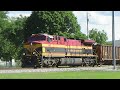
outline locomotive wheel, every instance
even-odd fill
[[[94,60],[91,66],[94,67],[96,63],[96,61]]]
[[[43,66],[39,65],[38,64],[38,68],[41,68]]]
[[[44,63],[43,67],[49,68],[49,65],[45,65]]]
[[[53,64],[52,67],[56,67],[56,64]]]
[[[103,63],[101,62],[100,62],[96,64],[98,65],[96,66],[101,67]]]
[[[22,61],[21,66],[23,69],[25,67],[25,63],[22,59],[21,63]]]
[[[58,68],[58,65],[55,66]]]
[[[93,67],[96,65],[93,63],[92,66]]]
[[[20,66],[23,68],[25,68],[25,65],[23,64]]]
[[[34,65],[34,69],[37,69],[37,65]]]
[[[56,65],[57,69],[59,65]]]
[[[83,67],[86,67],[87,66],[86,63],[83,63]]]

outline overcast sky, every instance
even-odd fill
[[[99,30],[105,30],[106,34],[107,32],[108,37],[108,41],[111,41],[112,39],[112,12],[110,11],[88,11],[89,15],[89,22],[88,27],[89,25],[89,30],[91,30],[93,28],[97,28]],[[87,25],[86,21],[87,23],[86,14],[87,11],[73,11],[73,12],[77,18],[77,20],[81,27],[81,31],[85,34],[87,34]],[[120,11],[115,11],[115,39],[118,40],[120,39],[120,29],[119,31],[120,27]],[[32,11],[9,11],[9,14],[7,14],[11,17],[14,16],[12,17],[16,17],[20,15],[20,14],[24,16],[30,16],[31,12]]]

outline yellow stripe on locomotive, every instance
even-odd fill
[[[53,57],[57,57],[61,56],[59,57],[72,56],[80,56],[78,57],[85,56],[93,56],[93,53],[87,54],[87,52],[85,52],[83,53],[84,50],[91,50],[92,52],[92,46],[70,46],[70,47],[63,45],[54,45],[50,44],[52,45],[48,44],[33,44],[32,46],[30,45],[24,45],[24,48],[28,49],[31,53],[38,48],[41,48],[41,51],[40,51],[43,56],[45,57],[49,57],[51,55]],[[66,49],[67,51],[65,51]],[[65,53],[67,52],[67,54]]]
[[[45,47],[42,47],[42,53],[45,53],[45,49],[46,51]]]

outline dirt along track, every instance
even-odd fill
[[[79,71],[88,70],[92,70],[96,71],[94,70],[98,71],[120,71],[119,67],[120,67],[119,65],[118,67],[117,65],[116,70],[113,69],[113,66],[103,66],[101,67],[74,67],[68,68],[66,67],[62,68],[64,67],[54,68],[39,68],[35,69],[31,68],[15,68],[9,69],[11,68],[4,69],[0,69],[0,73],[19,73],[32,72],[56,72],[69,71]]]

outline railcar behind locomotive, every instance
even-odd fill
[[[112,51],[112,45],[102,45],[98,44],[93,46],[94,51],[98,57],[98,60],[97,60],[99,64],[104,65],[113,65]],[[120,47],[118,46],[116,46],[115,49],[115,54],[116,64],[120,64]]]
[[[92,46],[95,42],[96,41],[91,40],[87,40],[81,39],[77,40],[69,38],[66,38],[62,36],[51,35],[45,34],[43,34],[39,33],[41,34],[33,34],[28,38],[26,42],[24,42],[24,51],[22,61],[22,67],[48,67],[53,66],[51,67],[66,66],[80,66],[78,65],[87,66],[85,65],[94,66],[97,62],[97,55],[95,54]]]

